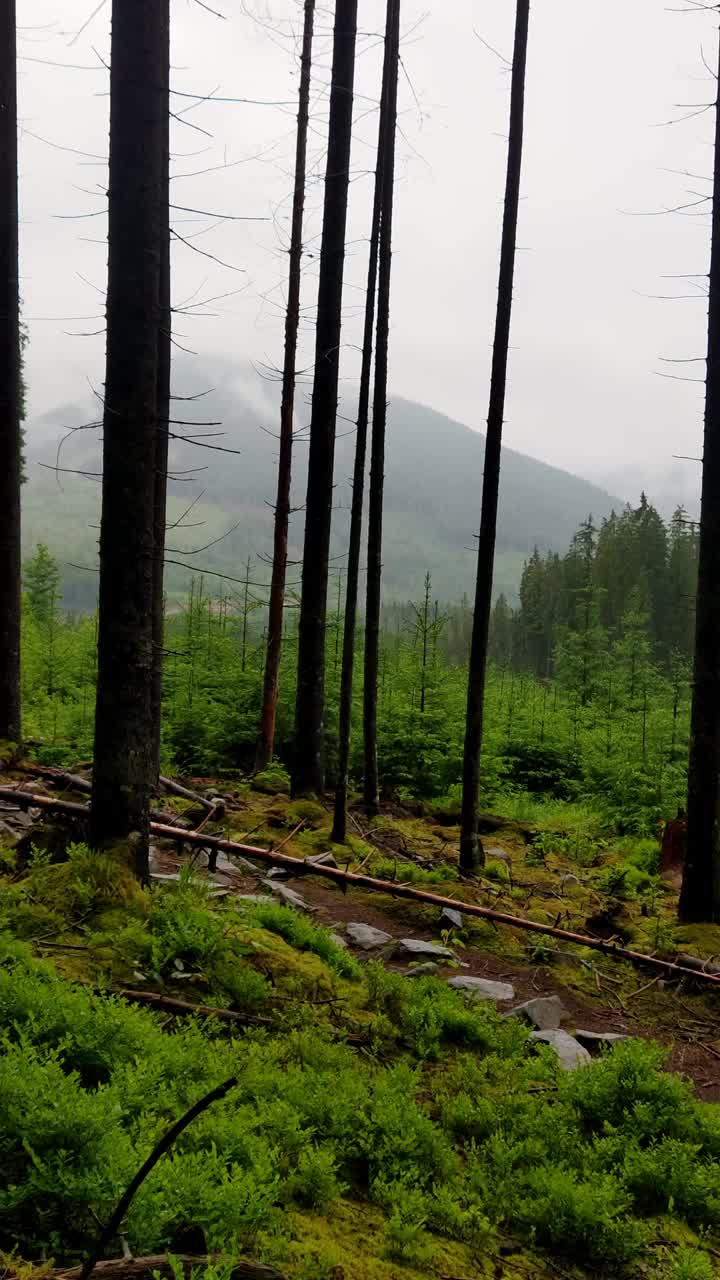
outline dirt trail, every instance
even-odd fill
[[[666,988],[667,1018],[661,1023],[642,1020],[642,994],[657,984],[639,972],[636,991],[622,1000],[613,993],[613,974],[598,974],[596,995],[580,995],[562,980],[562,952],[558,956],[557,968],[524,964],[468,944],[456,953],[462,969],[448,966],[441,970],[441,977],[458,973],[508,982],[515,988],[515,1000],[503,1009],[538,996],[559,995],[570,1016],[568,1026],[595,1032],[611,1032],[658,1041],[670,1049],[668,1068],[691,1078],[700,1098],[706,1101],[720,1101],[720,1010],[716,1026],[712,1027],[704,1008],[692,1008],[692,995],[682,995]],[[401,919],[374,894],[351,889],[346,892],[310,877],[301,875],[279,881],[301,895],[319,923],[342,932],[349,922],[362,922],[398,938],[410,937],[442,944],[440,921],[435,929],[428,928],[426,914],[403,902]],[[221,859],[214,880],[239,894],[264,894],[270,892],[262,883],[268,869],[260,869],[256,875],[235,870],[226,859]],[[170,875],[188,861],[167,845],[156,850],[155,870]],[[387,967],[406,973],[411,966],[398,959],[390,959]],[[637,1013],[630,1001],[639,996]]]

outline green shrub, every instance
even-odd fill
[[[362,973],[361,967],[355,958],[333,939],[328,930],[316,925],[295,910],[273,903],[257,903],[247,909],[246,918],[249,922],[278,935],[298,950],[316,954],[332,969],[343,977],[357,981]]]
[[[305,1207],[317,1209],[324,1207],[341,1196],[345,1188],[337,1176],[337,1160],[334,1152],[331,1148],[312,1145],[301,1151],[298,1158],[296,1170],[289,1181],[288,1190],[291,1197]]]
[[[714,1280],[716,1273],[710,1258],[697,1250],[686,1248],[681,1248],[673,1260],[667,1273],[667,1280]]]

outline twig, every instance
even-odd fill
[[[231,1077],[196,1102],[180,1119],[176,1121],[161,1139],[130,1183],[106,1225],[100,1233],[88,1257],[82,1267],[79,1280],[89,1280],[97,1262],[105,1247],[117,1233],[123,1221],[128,1209],[141,1185],[164,1154],[173,1146],[177,1139],[190,1123],[213,1103],[225,1097],[238,1083],[237,1077]]]

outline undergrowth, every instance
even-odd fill
[[[109,868],[78,846],[64,865],[33,864],[22,876],[0,882],[0,1098],[0,1249],[69,1264],[78,1260],[132,1176],[171,1121],[217,1082],[237,1075],[239,1086],[195,1121],[144,1183],[129,1212],[125,1234],[135,1254],[183,1250],[191,1237],[231,1258],[248,1251],[281,1267],[292,1280],[322,1272],[312,1258],[333,1258],[335,1245],[309,1244],[299,1223],[349,1221],[375,1223],[370,1237],[358,1235],[357,1277],[450,1273],[481,1277],[485,1260],[508,1235],[582,1266],[635,1275],[668,1221],[685,1231],[682,1250],[658,1253],[654,1275],[672,1280],[705,1280],[710,1264],[702,1243],[720,1232],[720,1107],[697,1103],[688,1084],[663,1070],[663,1050],[631,1039],[587,1069],[564,1076],[549,1049],[535,1047],[518,1019],[504,1020],[490,1004],[471,1004],[434,977],[409,980],[374,963],[360,965],[322,928],[281,906],[216,904],[187,876],[177,885],[130,895],[119,910]],[[54,965],[33,955],[30,937],[41,947],[51,926],[86,940],[85,962],[95,987],[119,965],[145,965],[141,972],[164,988],[179,978],[205,984],[210,1000],[262,1012],[268,1025],[244,1029],[205,1019],[172,1022],[61,976]],[[283,987],[292,955],[297,968]],[[343,1250],[354,1236],[345,1226]]]

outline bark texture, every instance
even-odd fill
[[[153,615],[155,548],[156,459],[160,294],[163,221],[161,211],[163,183],[162,148],[166,102],[166,27],[161,6],[142,0],[114,0],[112,14],[109,214],[109,257],[103,472],[103,505],[101,526],[97,688],[91,838],[95,846],[139,833],[133,845],[137,873],[146,877],[149,806],[154,767],[153,700]]]
[[[20,659],[21,579],[21,513],[20,506],[21,468],[21,353],[19,306],[17,135],[16,0],[1,0],[0,5],[0,739],[20,743],[21,733]]]
[[[720,92],[716,104],[715,156],[709,296],[706,395],[697,595],[694,673],[692,697],[687,810],[687,849],[680,902],[680,918],[689,922],[720,922],[720,665],[717,658],[720,651]]]
[[[392,59],[391,29],[392,4],[388,3],[386,25],[378,141],[369,255],[353,481],[344,621],[339,715],[338,776],[336,787],[332,841],[344,844],[347,836],[347,812],[357,614],[369,413],[377,287],[380,226],[381,222],[385,157],[385,140]]]
[[[325,650],[328,576],[342,312],[342,305],[357,28],[357,0],[336,0],[330,99],[329,132],[320,263],[314,379],[311,417],[300,616],[298,638],[298,677],[293,775],[293,794],[320,793],[324,787]]]
[[[484,854],[478,830],[480,769],[483,734],[484,698],[496,535],[503,423],[505,407],[523,146],[525,89],[530,9],[529,0],[517,0],[517,8],[511,94],[509,147],[501,251],[499,285],[488,416],[474,613],[469,674],[464,754],[460,865],[464,871],[471,872],[483,864]]]
[[[172,358],[172,305],[169,191],[170,183],[170,107],[169,96],[170,0],[157,0],[162,7],[163,41],[168,51],[167,65],[163,65],[162,89],[164,99],[161,139],[161,174],[160,211],[161,227],[157,388],[157,411],[154,522],[153,603],[153,684],[152,688],[153,780],[157,781],[160,771],[164,653],[164,565],[167,513],[167,480],[169,448]]]
[[[270,764],[274,752],[285,595],[290,511],[297,348],[301,295],[303,234],[306,184],[306,172],[315,0],[305,0],[296,147],[295,180],[289,258],[288,298],[286,315],[277,493],[275,507],[273,560],[269,604],[267,643],[260,728],[256,751],[255,769],[260,772]]]
[[[389,79],[386,128],[384,138],[383,188],[380,231],[376,353],[368,513],[368,546],[364,673],[364,804],[369,815],[377,814],[379,807],[379,785],[377,743],[377,718],[382,562],[383,510],[387,398],[395,154],[399,63],[400,0],[388,0],[391,69]]]

